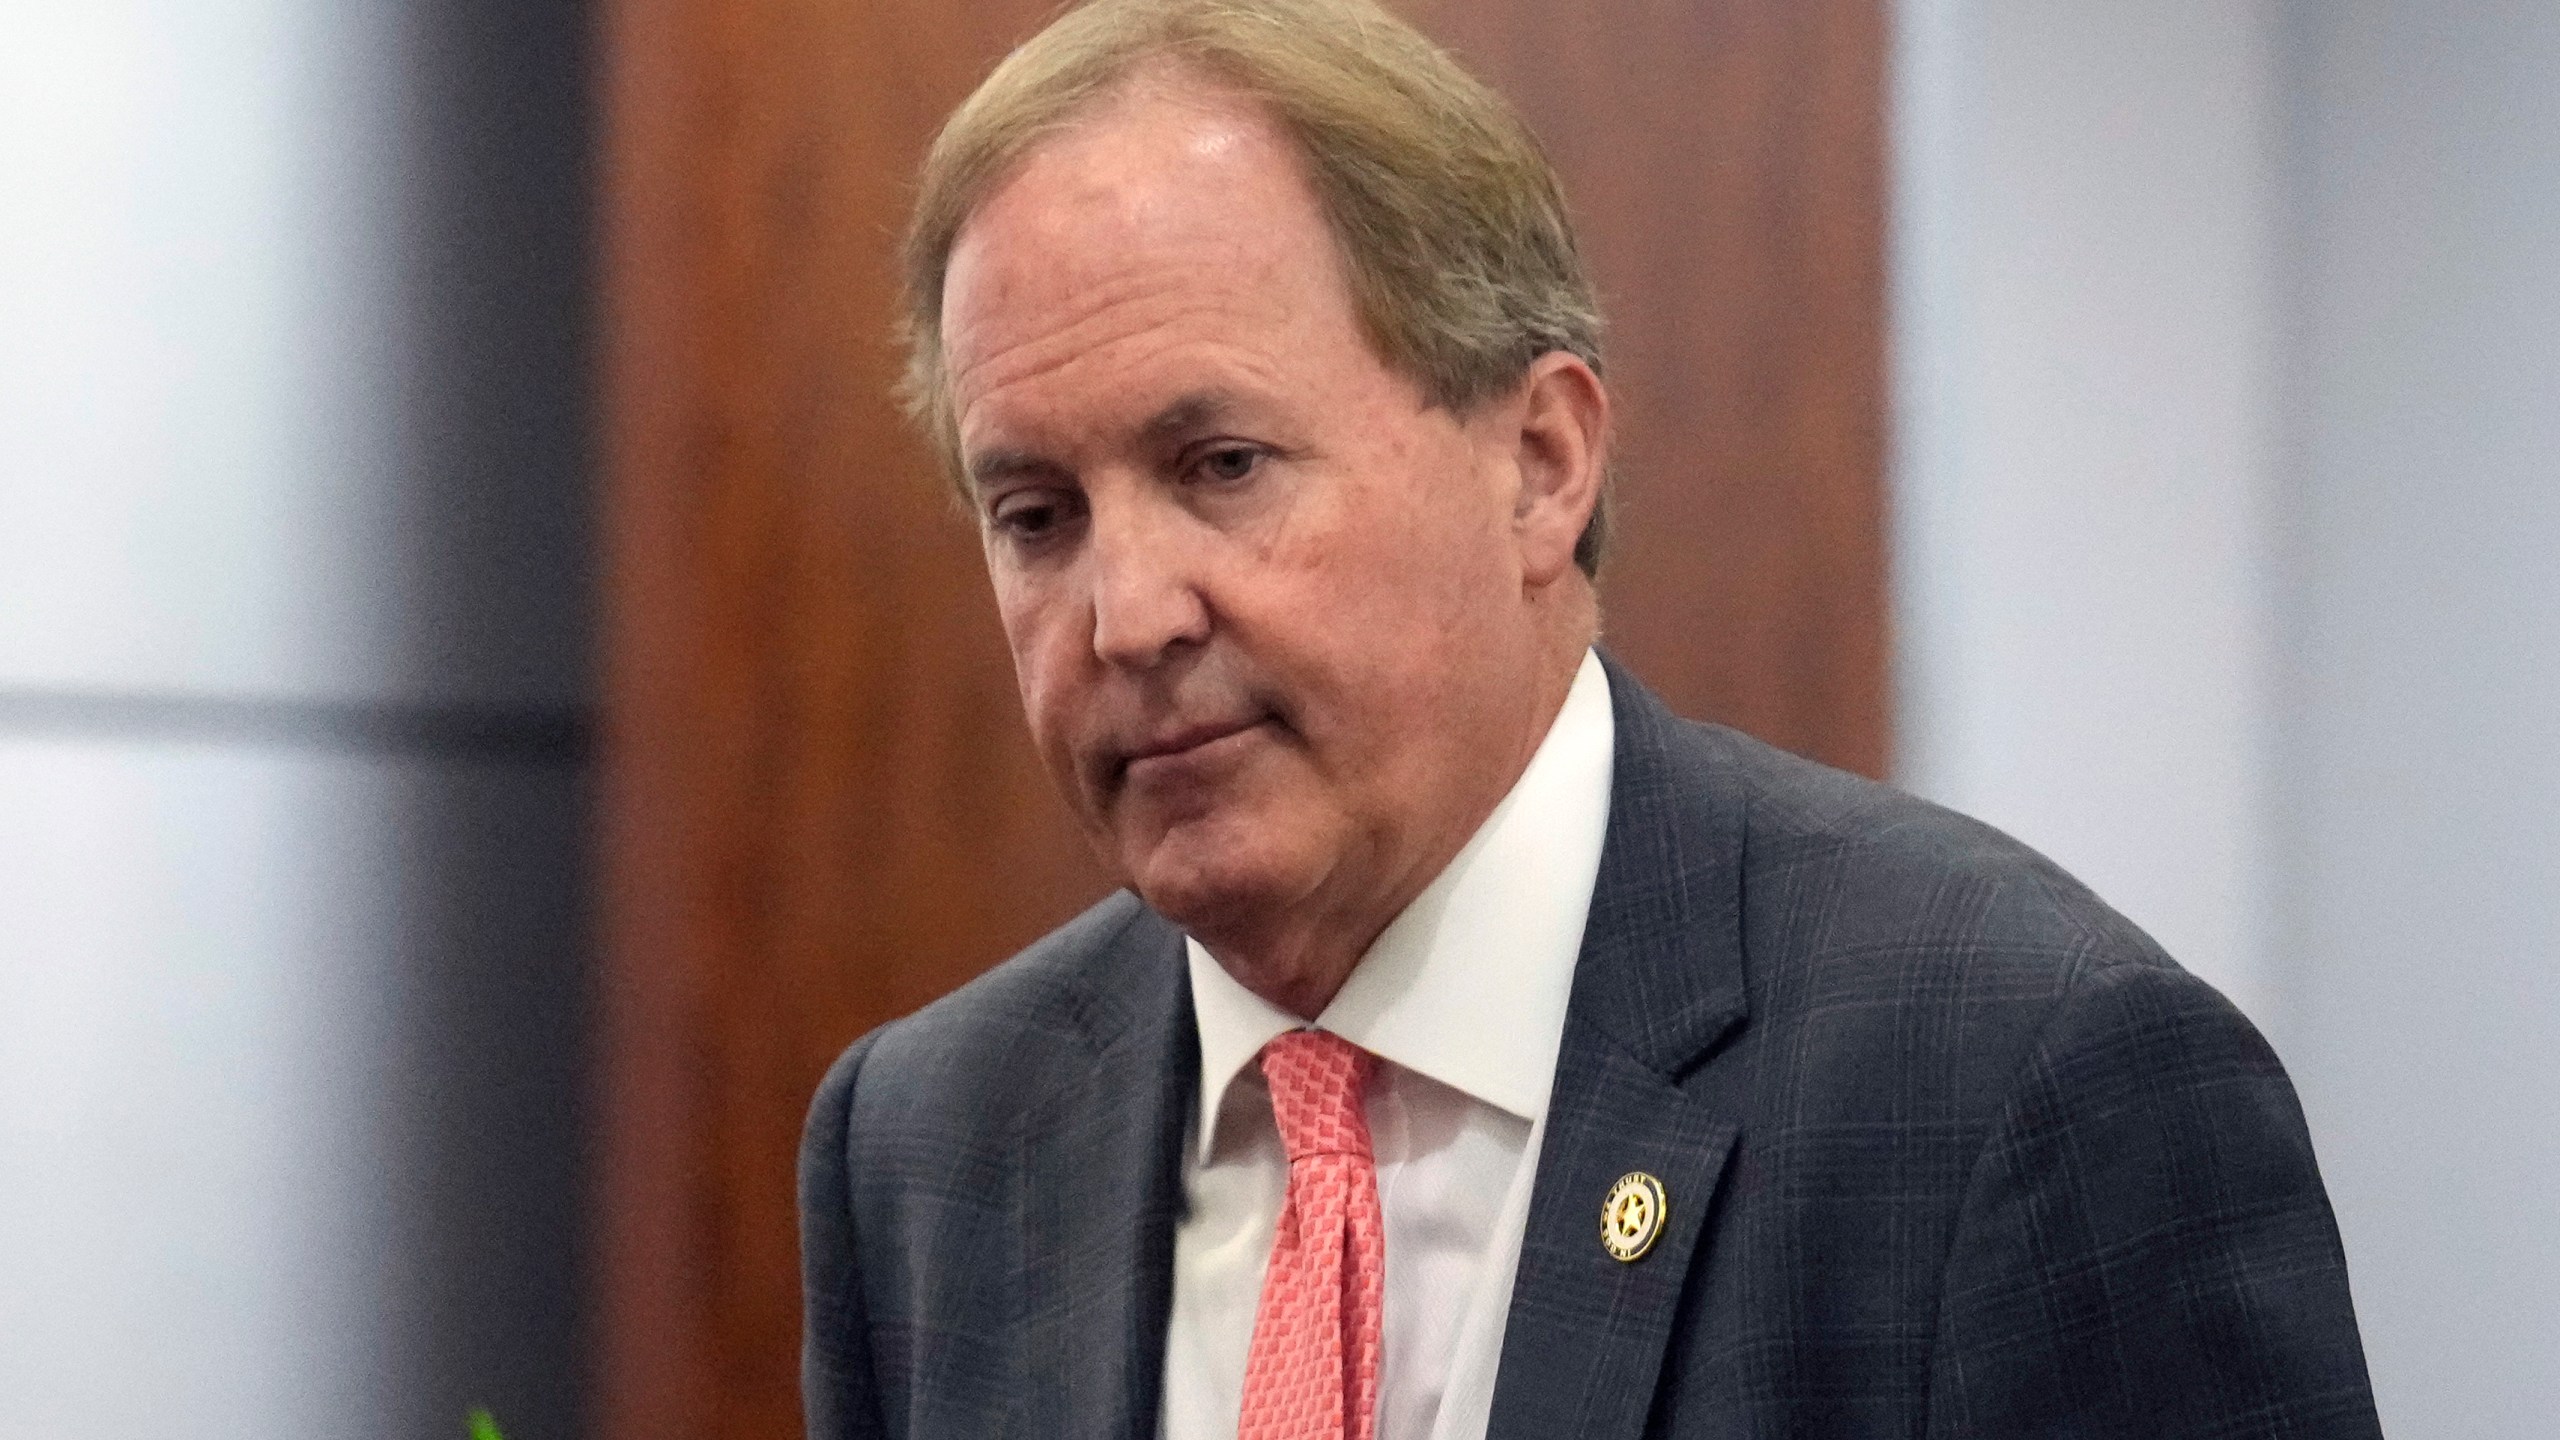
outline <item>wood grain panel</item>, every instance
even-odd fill
[[[1608,644],[1682,713],[1724,721],[1791,749],[1874,776],[1886,773],[1889,739],[1883,535],[1883,13],[1876,0],[1662,0],[1580,6],[1426,0],[1417,18],[1523,109],[1563,176],[1610,324],[1610,382],[1620,408],[1620,541],[1604,582]]]
[[[1080,908],[1104,886],[1031,756],[974,540],[891,405],[892,246],[913,165],[934,124],[1049,6],[1041,0],[616,0],[605,8],[606,835],[597,1433],[621,1439],[796,1436],[798,1301],[792,1183],[798,1121],[820,1071],[850,1038],[941,993]],[[1615,318],[1613,378],[1624,408],[1624,543],[1606,587],[1612,644],[1678,705],[1872,774],[1885,763],[1881,550],[1881,22],[1877,0],[1638,0],[1566,8],[1531,0],[1430,0],[1417,14],[1523,104],[1564,168]]]
[[[1041,6],[628,0],[609,10],[607,213],[607,903],[599,1433],[618,1437],[778,1437],[798,1434],[794,1160],[799,1116],[821,1070],[852,1036],[922,1003],[1039,934],[1106,888],[1032,759],[976,547],[890,403],[891,246],[913,164],[932,128]]]

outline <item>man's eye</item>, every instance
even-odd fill
[[[1000,499],[990,512],[990,523],[993,528],[1013,539],[1027,541],[1040,539],[1055,531],[1066,519],[1064,503],[1056,497],[1043,494],[1023,494]]]
[[[1241,445],[1228,445],[1209,450],[1201,456],[1194,468],[1201,478],[1220,483],[1231,483],[1249,477],[1264,459],[1264,453],[1256,447]]]

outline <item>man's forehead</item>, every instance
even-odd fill
[[[1215,90],[1179,94],[1160,80],[1108,101],[1064,132],[1037,144],[988,195],[958,232],[947,264],[943,301],[945,326],[983,320],[1028,303],[1088,295],[1093,287],[1150,267],[1195,265],[1265,269],[1299,257],[1292,243],[1323,227],[1295,154],[1274,123],[1253,105]]]
[[[1246,104],[1210,95],[1153,93],[1117,100],[1028,156],[964,225],[951,254],[943,297],[944,355],[964,429],[977,400],[1021,388],[1022,381],[1100,367],[1121,376],[1186,346],[1235,358],[1322,310],[1349,313],[1333,243],[1294,153],[1274,123]],[[1145,406],[1176,396],[1153,385]]]
[[[1200,184],[1267,167],[1295,171],[1296,153],[1280,124],[1264,104],[1188,67],[1154,66],[1141,69],[1091,100],[1020,153],[977,204],[960,232],[964,236],[1022,191],[1036,189],[1052,204],[1062,192],[1118,193],[1133,198],[1157,182],[1178,178],[1178,185]]]

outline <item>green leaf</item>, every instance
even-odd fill
[[[470,1432],[470,1440],[504,1440],[503,1435],[490,1412],[485,1407],[475,1406],[468,1411],[468,1421]]]

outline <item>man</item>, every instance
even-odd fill
[[[819,1091],[804,1146],[805,1389],[813,1436],[1713,1436],[2370,1435],[2376,1430],[2335,1232],[2293,1097],[2272,1054],[2237,1013],[2066,876],[2000,835],[1888,790],[1676,718],[1594,650],[1609,421],[1591,300],[1549,171],[1508,110],[1403,26],[1354,0],[1097,0],[1019,50],[951,120],[927,164],[909,251],[914,396],[976,514],[1034,741],[1124,891],[959,993],[855,1043]]]

